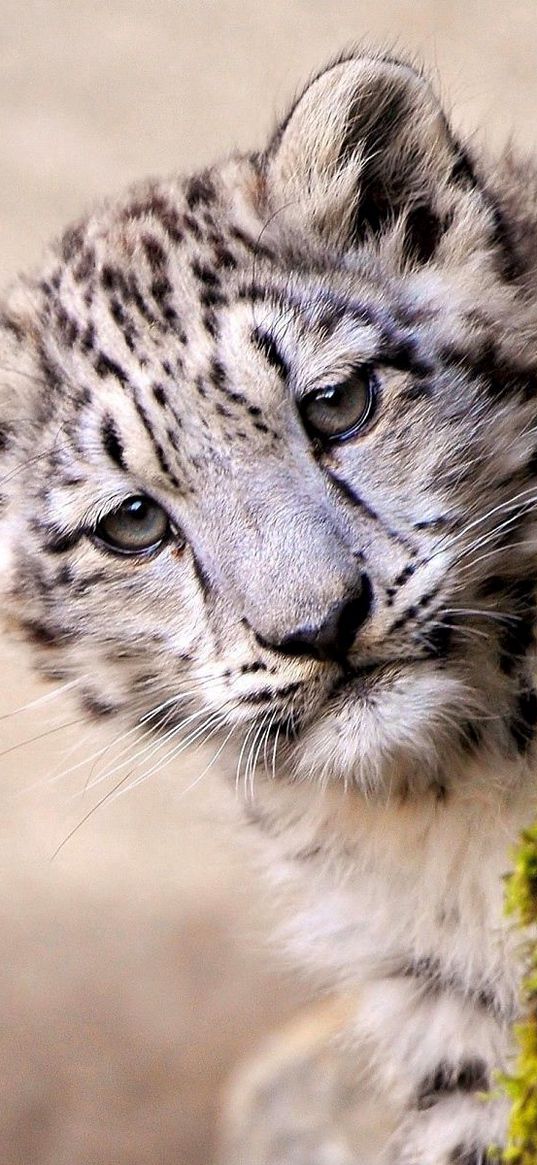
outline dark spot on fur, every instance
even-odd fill
[[[281,699],[286,698],[294,694],[301,686],[298,681],[277,689],[277,692],[270,688],[263,689],[259,691],[249,693],[249,694],[239,698],[239,703],[252,704],[267,704],[273,702],[276,698]]]
[[[57,572],[54,579],[54,585],[61,587],[70,587],[73,581],[74,575],[73,569],[70,564],[64,563]]]
[[[441,515],[435,518],[420,521],[413,523],[413,528],[417,530],[430,530],[434,532],[443,528],[450,523],[451,519],[447,516]]]
[[[146,197],[128,204],[122,216],[127,220],[145,218],[151,215],[157,220],[173,242],[179,243],[184,237],[179,225],[179,216],[175,207],[157,190],[153,190]]]
[[[449,992],[463,999],[472,1001],[484,1010],[504,1019],[509,1018],[512,1023],[514,1014],[504,1008],[491,987],[478,985],[470,985],[455,973],[445,972],[441,962],[433,957],[423,957],[412,961],[398,969],[397,976],[414,979],[423,989],[426,993],[434,998],[445,992]]]
[[[227,408],[222,404],[219,401],[216,405],[216,410],[217,414],[225,418],[231,418],[233,414],[232,414],[231,410]]]
[[[4,312],[0,312],[0,326],[11,333],[14,336],[18,343],[22,343],[24,339],[24,332],[20,323],[6,313]]]
[[[211,205],[214,201],[216,196],[213,183],[208,174],[200,174],[192,177],[188,182],[186,189],[186,198],[190,211],[200,204]]]
[[[93,718],[98,719],[109,718],[118,712],[118,708],[112,704],[103,700],[92,693],[83,691],[80,702],[84,711]]]
[[[156,316],[144,299],[141,293],[135,277],[131,274],[129,278],[128,287],[129,296],[140,314],[149,324],[157,327],[161,326]]]
[[[101,433],[104,449],[112,461],[121,469],[126,470],[127,466],[124,453],[124,448],[119,436],[113,420],[111,416],[107,415],[104,419],[101,428]]]
[[[396,578],[393,583],[394,587],[399,588],[404,585],[409,578],[415,573],[416,567],[415,563],[409,563],[404,568]]]
[[[450,1158],[450,1165],[495,1165],[495,1161],[499,1164],[499,1159],[493,1155],[486,1149],[469,1148],[459,1145],[452,1152]]]
[[[212,308],[220,306],[224,306],[227,302],[227,297],[215,288],[205,287],[200,295],[200,301],[203,307],[208,308]]]
[[[153,235],[144,235],[142,241],[145,253],[151,269],[155,272],[161,271],[166,265],[166,254],[160,242]]]
[[[114,298],[110,302],[110,312],[115,322],[121,327],[125,325],[127,319],[125,311],[119,300]]]
[[[213,268],[197,259],[192,262],[192,271],[195,277],[199,282],[208,287],[218,287],[220,283],[219,277]]]
[[[108,576],[106,572],[97,570],[87,575],[81,576],[75,579],[73,583],[73,593],[74,597],[83,597],[95,586],[107,581]]]
[[[55,647],[69,640],[72,636],[67,634],[63,629],[55,628],[36,621],[22,621],[21,626],[30,642],[40,647],[51,648]]]
[[[71,532],[67,532],[48,527],[46,529],[46,540],[43,545],[43,549],[49,553],[54,554],[60,554],[70,551],[80,540],[82,536],[82,532],[78,530]]]
[[[156,303],[162,308],[166,307],[166,301],[172,290],[170,282],[166,276],[161,276],[154,279],[151,284],[151,293]]]
[[[152,387],[153,396],[159,405],[164,408],[167,403],[167,399],[165,390],[162,384],[154,383]]]
[[[405,226],[405,251],[411,260],[418,264],[425,265],[433,259],[445,229],[445,225],[430,206],[424,205],[415,207],[407,216]]]
[[[214,357],[211,362],[211,368],[210,372],[211,380],[215,387],[222,391],[227,391],[227,381],[226,372],[224,366],[220,360]],[[231,400],[234,394],[228,394]]]
[[[510,723],[510,729],[511,735],[519,752],[523,755],[527,752],[534,738],[537,721],[537,696],[532,689],[521,693],[518,697],[516,711]]]
[[[175,430],[170,427],[166,428],[166,435],[170,444],[175,451],[178,451],[179,447],[179,442],[178,435]]]
[[[179,318],[176,311],[169,304],[162,308],[162,313],[165,320],[175,331],[178,326],[179,322]]]
[[[92,275],[96,265],[95,255],[93,251],[90,247],[86,247],[83,251],[78,261],[73,268],[73,274],[76,281],[80,283],[84,282]]]
[[[429,658],[439,660],[446,660],[450,652],[453,634],[453,629],[449,622],[445,619],[434,624],[431,628],[426,627],[423,635],[426,654]]]
[[[134,390],[132,398],[138,414],[150,438],[160,467],[163,472],[177,489],[181,492],[184,492],[180,482],[173,470],[160,443],[153,430],[152,424],[143,404],[138,398],[138,394]],[[133,565],[138,561],[143,560],[134,558],[131,560]]]
[[[213,340],[216,340],[218,336],[218,323],[214,311],[210,310],[205,310],[202,317],[202,321],[206,331],[210,335]]]
[[[254,303],[260,303],[264,302],[270,298],[270,291],[258,284],[246,283],[239,286],[236,293],[239,300],[248,300]]]
[[[77,256],[83,244],[84,236],[83,229],[79,226],[75,226],[70,228],[64,233],[61,244],[63,260],[67,263]]]
[[[214,259],[218,268],[222,268],[226,270],[234,270],[237,266],[237,261],[232,253],[224,244],[218,242],[214,244]]]
[[[288,363],[279,348],[274,338],[259,328],[255,328],[251,334],[252,341],[262,353],[268,362],[285,381],[288,379],[289,371]]]
[[[102,285],[105,290],[114,290],[118,284],[118,273],[109,265],[104,265],[101,272],[101,281]]]
[[[460,369],[473,378],[480,377],[483,381],[488,394],[493,400],[508,396],[514,396],[527,400],[533,398],[537,389],[535,374],[529,370],[518,367],[516,363],[507,361],[494,338],[489,333],[480,337],[474,337],[471,349],[467,351],[458,344],[447,345],[442,348],[439,354],[445,364]]]
[[[102,352],[99,352],[95,364],[95,370],[100,378],[104,378],[108,375],[112,375],[123,385],[128,384],[128,376],[117,362]]]
[[[190,231],[194,238],[199,239],[201,236],[201,231],[200,226],[196,218],[191,214],[185,214],[184,219],[184,224],[186,228]]]
[[[94,325],[91,321],[87,326],[82,336],[82,349],[87,353],[93,349],[95,342],[95,330]]]
[[[437,595],[440,589],[440,586],[437,586],[430,591],[425,593],[421,597],[418,601],[417,605],[420,611],[426,609],[432,602]]]
[[[416,1107],[421,1111],[432,1107],[447,1096],[457,1091],[468,1093],[486,1091],[490,1085],[489,1077],[485,1063],[477,1058],[465,1062],[459,1067],[455,1066],[444,1061],[439,1064],[435,1071],[424,1078],[418,1088],[416,1102]]]
[[[254,250],[257,256],[269,258],[273,258],[273,251],[266,245],[261,243],[260,239],[253,239],[246,234],[239,226],[233,225],[230,229],[229,234],[233,239],[249,251]]]
[[[74,345],[79,335],[79,327],[75,320],[71,318],[61,306],[56,312],[56,318],[59,330],[63,341],[66,346],[70,347]]]

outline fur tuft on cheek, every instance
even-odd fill
[[[377,797],[394,793],[419,792],[449,778],[449,765],[446,773],[446,759],[451,753],[454,769],[460,745],[460,725],[473,713],[483,715],[483,709],[476,706],[476,698],[462,679],[439,672],[433,664],[425,664],[409,673],[391,667],[367,694],[359,691],[331,706],[324,716],[306,730],[296,750],[294,767],[297,777],[324,783],[336,780],[361,789],[365,794]]]

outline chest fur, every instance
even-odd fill
[[[472,794],[462,788],[446,802],[426,797],[415,803],[375,805],[354,794],[333,788],[318,792],[310,787],[262,785],[246,813],[256,828],[270,879],[285,902],[285,940],[301,962],[317,972],[329,987],[357,988],[373,979],[415,975],[421,968],[432,967],[443,982],[456,983],[464,993],[494,993],[500,1007],[513,1008],[518,985],[517,940],[503,910],[503,877],[512,865],[512,848],[521,829],[535,810],[529,794],[504,799],[501,807],[488,773],[489,785],[472,781]]]

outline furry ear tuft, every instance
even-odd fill
[[[403,249],[407,258],[423,264],[433,259],[441,239],[459,212],[465,220],[467,241],[471,233],[474,245],[496,245],[494,212],[488,196],[479,187],[468,158],[453,137],[439,103],[425,79],[411,67],[388,57],[358,56],[334,64],[312,81],[278,130],[267,151],[267,188],[273,204],[294,206],[300,216],[331,240],[351,247],[371,235],[380,236],[397,222],[404,236]]]

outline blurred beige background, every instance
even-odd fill
[[[1,647],[0,744],[0,913],[2,933],[0,980],[0,1162],[10,1165],[211,1165],[219,1090],[233,1063],[255,1047],[266,1030],[295,1008],[304,989],[290,972],[277,971],[268,940],[270,905],[255,879],[228,820],[233,814],[214,769],[194,788],[189,788],[211,757],[200,752],[84,818],[112,781],[87,788],[111,762],[113,750],[79,764],[110,740],[83,725],[65,693],[42,700],[48,689],[34,681],[17,648]],[[498,0],[386,0],[382,3],[311,0],[91,0],[0,0],[0,280],[38,259],[43,242],[96,198],[142,175],[198,166],[231,149],[261,145],[273,120],[308,73],[342,48],[362,39],[410,49],[429,65],[455,121],[494,148],[513,136],[523,147],[533,147],[537,92],[537,7],[534,0],[499,4]],[[53,860],[54,849],[83,821]]]

